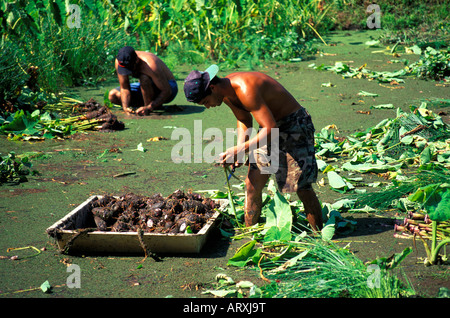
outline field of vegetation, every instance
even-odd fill
[[[114,60],[119,48],[125,45],[157,53],[173,71],[180,82],[186,71],[195,65],[219,64],[222,70],[260,70],[270,66],[286,73],[306,61],[308,72],[335,75],[341,79],[375,82],[394,91],[408,79],[423,81],[448,90],[450,75],[450,9],[446,1],[374,1],[368,11],[369,2],[360,0],[297,0],[293,1],[219,0],[121,0],[84,1],[44,0],[31,1],[10,0],[0,3],[0,138],[6,149],[1,152],[0,187],[6,189],[0,195],[6,198],[0,207],[6,211],[0,220],[4,244],[11,243],[14,235],[6,230],[13,219],[8,212],[20,209],[11,194],[29,180],[49,181],[40,175],[39,167],[51,167],[56,171],[79,160],[88,162],[79,173],[84,173],[101,161],[107,171],[116,169],[114,179],[136,174],[122,169],[122,148],[134,137],[129,131],[118,137],[95,135],[104,130],[112,131],[137,122],[138,129],[147,129],[140,119],[126,119],[107,99],[107,91],[102,92],[102,99],[97,101],[74,95],[73,90],[104,90],[103,84],[115,79]],[[358,222],[351,216],[360,213],[376,218],[384,211],[395,220],[395,236],[424,246],[427,266],[440,268],[448,280],[448,260],[445,251],[450,239],[450,187],[448,183],[450,162],[450,132],[446,112],[450,105],[448,95],[424,99],[402,110],[389,102],[377,103],[358,114],[397,109],[395,114],[371,126],[358,117],[365,128],[342,136],[334,125],[316,128],[316,148],[322,185],[339,196],[334,202],[322,201],[325,225],[320,238],[309,235],[301,203],[279,193],[272,183],[268,185],[263,214],[265,222],[249,229],[242,226],[244,197],[241,192],[244,184],[203,191],[209,198],[229,200],[229,207],[222,213],[219,240],[232,241],[236,250],[226,252],[225,265],[249,274],[237,282],[230,274],[220,273],[206,283],[193,285],[184,282],[183,292],[194,290],[199,297],[302,298],[306,297],[391,298],[420,296],[404,277],[398,277],[394,272],[413,251],[411,247],[367,261],[360,260],[345,244],[336,240],[354,232]],[[330,64],[316,62],[316,57],[332,56],[323,49],[337,46],[331,39],[335,32],[355,32],[368,29],[377,19],[382,22],[376,36],[361,44],[388,58],[393,70],[378,69],[366,64],[355,66],[344,60]],[[17,287],[11,279],[0,285],[0,297],[36,297],[36,292],[50,293],[51,287],[47,280],[39,287],[34,276],[32,284],[19,278],[22,285]],[[376,101],[379,95],[358,83],[358,107],[366,100]],[[176,187],[173,180],[188,180],[194,174],[187,168],[167,183],[154,178],[167,193],[167,185]],[[127,153],[142,161],[144,154],[161,163],[140,143]],[[17,252],[32,250],[38,253],[22,256],[31,263],[46,253],[30,244],[25,248],[17,248]],[[101,147],[89,138],[111,141],[115,146],[95,154],[88,153]],[[85,288],[82,295],[70,290],[63,297],[102,297],[103,293],[87,292]],[[171,127],[172,121],[169,115],[166,124],[155,124],[153,136]],[[48,155],[55,147],[54,142],[62,142],[58,154],[68,156],[61,160]],[[121,271],[121,260],[105,258],[101,262]],[[144,293],[134,294],[120,291],[125,294],[107,292],[116,297],[146,297]],[[381,276],[375,289],[369,283],[375,268]],[[440,285],[439,294],[432,297],[449,297],[449,288]],[[160,148],[163,158],[169,158],[170,149],[167,145]],[[337,86],[332,81],[321,83],[323,91]],[[125,280],[134,282],[139,264]],[[16,272],[16,266],[7,264],[4,274]],[[50,269],[56,266],[48,255],[44,261]],[[157,297],[178,294],[173,288]],[[75,144],[87,148],[74,155]],[[47,151],[37,151],[39,141]],[[146,142],[169,139],[154,137]],[[130,189],[125,180],[120,189]],[[52,182],[67,184],[55,177]],[[77,200],[86,193],[76,193]],[[11,259],[0,253],[1,259]],[[70,172],[71,178],[79,172]]]

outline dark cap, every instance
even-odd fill
[[[118,62],[118,73],[122,75],[131,75],[133,71],[137,59],[137,55],[133,47],[127,46],[125,46],[120,49],[116,58]]]
[[[200,102],[203,98],[207,96],[210,82],[217,74],[219,69],[217,65],[212,65],[203,72],[195,70],[190,73],[185,80],[184,86],[184,90],[186,98],[189,102],[193,102],[196,103]]]

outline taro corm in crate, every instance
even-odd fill
[[[169,233],[173,234],[182,233],[198,233],[219,206],[216,202],[209,198],[205,198],[198,194],[192,193],[185,193],[181,190],[177,190],[165,198],[160,194],[156,194],[150,197],[129,193],[117,197],[109,195],[94,199],[90,204],[90,209],[98,230],[115,232],[134,231],[142,230],[149,233]]]

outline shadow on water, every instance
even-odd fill
[[[375,235],[394,230],[394,225],[395,221],[393,218],[385,217],[370,217],[372,216],[365,217],[359,216],[351,219],[357,222],[355,229],[351,233],[343,234],[338,234],[336,238],[354,238],[364,236],[368,236]]]
[[[178,114],[185,115],[199,113],[203,112],[206,108],[202,106],[192,105],[166,105],[168,106],[163,106],[163,110],[160,112],[163,114]]]

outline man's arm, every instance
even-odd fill
[[[134,111],[129,107],[131,98],[131,94],[129,78],[130,77],[126,76],[118,74],[118,78],[120,87],[120,93],[122,106],[123,110],[127,113],[133,113]],[[116,66],[116,71],[117,69],[117,65]],[[117,64],[117,60],[116,63]]]
[[[272,113],[263,100],[259,93],[255,93],[243,98],[242,101],[246,108],[251,111],[251,114],[232,106],[230,107],[238,120],[238,141],[236,146],[228,149],[219,156],[223,164],[227,164],[236,163],[237,160],[243,158],[243,155],[250,150],[256,149],[268,143],[272,128],[277,128],[276,122]],[[254,137],[250,139],[251,131],[247,130],[252,126],[252,116],[258,123],[260,127],[259,131]]]
[[[249,139],[252,133],[253,123],[253,119],[250,113],[241,110],[237,110],[235,107],[231,107],[237,119],[237,134],[236,155],[236,159],[233,163],[237,166],[243,164],[245,159],[245,155],[247,152],[245,149],[245,144]]]
[[[165,101],[167,101],[170,96],[171,96],[172,92],[171,86],[170,86],[169,82],[165,76],[159,76],[155,74],[156,75],[152,77],[152,79],[156,87],[160,90],[160,94],[150,103],[151,108],[157,108],[163,105]]]
[[[148,63],[144,65],[144,69],[142,73],[147,75],[150,78],[153,85],[157,87],[159,91],[159,95],[153,96],[153,100],[149,100],[149,97],[143,94],[144,98],[144,106],[139,108],[136,113],[143,115],[147,112],[160,107],[168,100],[172,93],[172,90],[168,80],[163,71],[158,69],[157,64],[150,60],[146,59],[145,60]]]

